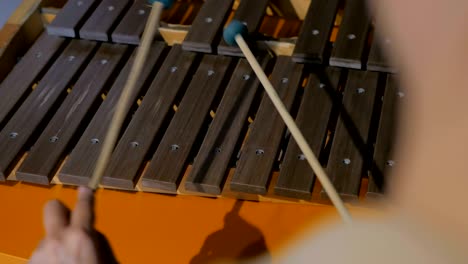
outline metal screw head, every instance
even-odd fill
[[[108,8],[108,11],[112,11],[116,8],[113,6],[108,6],[107,10]]]
[[[206,17],[205,20],[206,23],[212,23],[213,19],[210,17]]]
[[[17,138],[19,134],[16,132],[11,132],[9,135],[10,138],[13,139]]]
[[[174,144],[172,145],[171,146],[171,151],[176,151],[180,148],[179,145]]]
[[[356,38],[356,35],[354,34],[348,34],[347,37],[349,40],[352,40]]]
[[[405,96],[406,95],[402,92],[398,92],[398,96],[401,98]]]
[[[257,156],[263,155],[264,154],[264,150],[262,149],[257,149],[255,153],[256,153]]]
[[[93,138],[90,140],[93,145],[98,144],[100,143],[99,139],[95,138]]]
[[[208,74],[207,72],[208,76],[212,76],[215,72],[212,70],[208,70]]]
[[[49,138],[49,142],[54,143],[58,141],[60,139],[56,136],[52,136],[54,137]]]
[[[297,156],[298,160],[305,160],[305,155],[304,154],[300,154]]]
[[[139,15],[144,15],[146,13],[145,10],[141,9],[139,9],[138,12]]]
[[[320,87],[321,89],[325,87],[326,85],[324,83],[320,83],[319,85],[319,89]]]
[[[171,70],[171,74],[172,73],[176,72],[178,68],[176,66],[172,66],[174,67],[171,67],[170,72]]]
[[[77,4],[77,6],[82,6],[83,5],[83,1],[78,1]]]
[[[41,58],[42,56],[42,52],[37,52],[35,55],[36,58]]]
[[[356,90],[358,94],[362,94],[365,93],[365,89],[363,88],[357,88]]]
[[[134,141],[130,143],[131,147],[135,148],[139,146],[139,143],[136,141]]]
[[[343,164],[348,165],[351,163],[351,160],[347,158],[343,159],[342,163],[343,161]]]
[[[289,79],[288,81],[288,78],[282,78],[281,81],[283,84],[288,83]]]
[[[244,74],[242,78],[244,79],[242,80],[249,80],[250,79],[250,75],[246,74]]]
[[[395,165],[395,161],[391,160],[387,160],[389,161],[386,161],[386,165],[390,167],[393,167]]]
[[[216,149],[215,147],[215,153],[221,153],[221,148],[217,147]]]
[[[312,31],[313,36],[314,35],[318,35],[320,33],[319,30],[315,29],[313,30]]]
[[[101,65],[104,65],[108,63],[108,60],[104,59],[103,58],[100,62]]]

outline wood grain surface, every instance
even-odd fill
[[[362,71],[350,70],[348,76],[343,99],[343,108],[341,109],[333,141],[327,166],[328,173],[331,180],[340,195],[345,199],[352,201],[357,199],[361,182],[361,177],[366,173],[363,171],[365,162],[371,159],[368,138],[377,90],[378,73]]]
[[[220,37],[221,37],[224,23],[231,10],[233,0],[206,0],[192,24],[182,44],[183,49],[185,50],[209,53],[213,53],[215,44],[219,43]]]
[[[85,63],[87,59],[91,54],[96,46],[96,43],[82,40],[73,40],[64,51],[41,80],[38,86],[28,97],[5,126],[0,133],[0,149],[4,150],[0,156],[0,178],[4,178],[9,172],[13,163],[25,146],[26,144],[37,131],[41,124],[46,121],[48,115],[60,99],[66,92],[67,87],[75,76],[79,73],[80,69]]]
[[[220,103],[213,120],[193,164],[190,174],[186,180],[185,187],[187,190],[211,194],[220,194],[222,190],[222,185],[225,179],[227,170],[239,140],[242,130],[247,126],[247,116],[251,107],[259,86],[259,82],[246,59],[240,59]],[[265,56],[259,60],[265,68],[270,58],[269,56]]]
[[[147,0],[135,0],[133,4],[115,29],[112,33],[111,38],[112,41],[117,43],[136,44],[140,44],[140,39],[151,10],[151,6],[147,4]]]
[[[78,80],[73,86],[71,93],[67,97],[59,108],[54,116],[35,143],[33,148],[16,172],[17,180],[40,184],[48,184],[54,175],[58,165],[65,155],[65,151],[76,134],[80,132],[79,128],[85,118],[89,113],[97,102],[102,92],[128,47],[121,45],[104,43],[99,49]]]
[[[47,26],[47,32],[52,35],[56,35],[61,36],[74,38],[79,36],[78,32],[80,28],[85,22],[88,17],[94,10],[96,6],[101,1],[95,0],[69,0],[61,10],[52,22],[52,23]]]
[[[210,55],[205,54],[176,112],[149,165],[142,178],[142,185],[148,187],[161,189],[175,193],[194,143],[203,125],[209,116],[210,108],[217,93],[221,88],[223,80],[229,78],[227,71],[232,59],[224,56]]]
[[[337,39],[334,44],[330,60],[330,65],[357,69],[361,69],[363,65],[362,64],[363,57],[367,46],[369,29],[370,29],[370,21],[366,9],[366,0],[349,0],[346,1],[343,19],[339,28]]]
[[[263,19],[267,5],[269,1],[267,0],[255,0],[257,1],[242,0],[239,5],[234,15],[234,19],[238,20],[246,24],[248,31],[249,36],[255,35]],[[218,54],[237,56],[243,56],[241,50],[236,46],[230,46],[222,39],[217,48]]]
[[[97,7],[81,28],[79,32],[80,37],[86,39],[102,41],[111,41],[110,35],[113,29],[117,26],[125,12],[129,6],[133,2],[129,0],[103,0]]]
[[[196,53],[182,51],[181,45],[175,45],[171,50],[169,54],[145,95],[141,104],[117,145],[112,156],[108,167],[104,174],[102,184],[108,186],[129,189],[133,189],[145,160],[151,147],[155,140],[157,133],[165,131],[163,125],[165,120],[172,112],[172,108],[178,95],[184,92],[190,77],[191,70],[196,58]]]
[[[324,146],[331,114],[334,107],[336,108],[340,102],[337,95],[341,71],[339,68],[328,68],[323,72],[316,70],[312,71],[309,75],[308,82],[303,95],[296,122],[316,157],[320,157]],[[290,138],[280,170],[278,180],[274,188],[276,194],[288,197],[310,200],[315,177],[314,173],[310,167],[294,139]]]
[[[280,143],[284,135],[285,125],[275,108],[267,94],[264,94],[247,139],[242,148],[240,158],[238,162],[234,176],[230,182],[231,190],[242,192],[260,194],[265,194],[270,177],[274,162],[278,157]],[[291,57],[285,56],[280,56],[277,60],[271,76],[271,82],[288,110],[290,110],[294,101],[298,89],[302,80],[303,65],[297,64],[291,60]]]
[[[401,100],[404,100],[405,94],[403,90],[398,87],[398,81],[396,75],[388,75],[385,90],[381,112],[380,120],[375,147],[373,162],[366,197],[382,197],[386,188],[384,184],[390,180],[389,176],[397,165],[398,161],[393,152],[396,134],[397,116],[399,107]]]
[[[21,103],[24,96],[31,91],[32,86],[39,76],[44,72],[60,50],[65,40],[62,38],[47,35],[46,33],[43,33],[33,46],[28,51],[25,55],[17,64],[5,79],[0,85],[0,129],[2,128],[5,121],[7,121],[8,116],[12,114],[12,110]]]
[[[321,64],[325,61],[326,51],[329,46],[330,42],[329,42],[331,31],[333,28],[336,14],[340,0],[313,0],[310,5],[299,35],[296,44],[293,55],[293,60],[301,63],[306,62],[317,63]]]
[[[87,184],[94,169],[97,158],[100,152],[103,140],[110,123],[116,105],[125,84],[136,55],[135,49],[132,55],[114,83],[108,94],[84,132],[68,158],[59,174],[59,178],[63,183],[74,184]],[[136,88],[131,95],[132,100],[136,101],[137,97],[144,88],[148,78],[152,78],[151,74],[165,48],[165,44],[160,42],[153,42],[149,55],[146,61],[146,66],[142,72],[136,84]],[[127,113],[131,109],[126,109]]]

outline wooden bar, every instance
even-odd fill
[[[52,22],[52,23],[47,26],[47,32],[52,35],[56,35],[61,36],[74,38],[79,36],[78,32],[80,28],[84,23],[88,17],[94,10],[95,6],[101,1],[95,0],[69,0],[62,9]]]
[[[209,116],[209,112],[215,96],[222,85],[222,81],[228,77],[226,73],[232,60],[228,57],[211,55],[205,55],[186,92],[172,120],[151,161],[148,168],[143,175],[142,182],[143,187],[158,189],[170,192],[176,192],[181,176],[194,143],[205,121]]]
[[[2,152],[0,156],[0,179],[5,180],[11,169],[13,163],[42,122],[44,122],[48,114],[53,108],[59,98],[64,95],[69,84],[95,48],[96,43],[82,40],[73,40],[53,65],[36,88],[13,116],[0,133],[0,148]]]
[[[246,23],[249,35],[256,34],[257,30],[261,24],[267,6],[269,1],[267,0],[258,0],[254,1],[248,0],[242,0],[239,5],[233,18],[240,21]],[[241,50],[236,46],[230,46],[222,39],[217,48],[218,54],[236,56],[243,56]]]
[[[221,191],[226,172],[242,130],[247,125],[247,116],[252,103],[259,87],[259,82],[247,61],[244,59],[240,59],[218,107],[217,111],[193,164],[189,175],[185,182],[185,189],[192,191],[218,195]],[[269,56],[265,56],[260,61],[265,68],[270,58]]]
[[[222,31],[224,23],[228,16],[232,6],[233,0],[206,0],[192,24],[190,29],[182,44],[184,50],[209,53],[213,53],[214,49],[213,45],[219,41]]]
[[[370,20],[366,11],[366,0],[348,0],[345,7],[343,19],[341,23],[336,41],[335,41],[330,60],[330,65],[358,69],[362,68],[362,62],[367,43],[370,26]]]
[[[85,117],[99,98],[106,84],[111,77],[113,73],[127,49],[126,46],[114,44],[103,44],[91,61],[74,86],[71,92],[60,107],[23,162],[16,172],[17,180],[48,185],[55,173],[56,169],[72,139],[79,131],[79,127]]]
[[[151,10],[151,6],[147,2],[147,0],[135,0],[133,4],[127,12],[126,14],[112,33],[111,37],[112,41],[118,43],[133,44],[138,45],[140,42],[140,38],[142,34],[147,20]]]
[[[108,167],[104,175],[102,182],[103,185],[127,189],[133,189],[140,173],[142,165],[156,136],[160,130],[165,129],[161,127],[165,119],[169,114],[174,103],[175,97],[185,89],[187,80],[191,77],[189,73],[196,57],[196,53],[182,51],[181,45],[175,45],[171,50],[169,54],[150,87],[137,111],[115,149]]]
[[[41,1],[21,1],[18,7],[5,22],[5,23],[0,30],[0,82],[2,82],[8,74],[14,67],[17,63],[18,57],[24,56],[29,49],[39,37],[44,30],[44,26],[42,22],[42,17],[40,13],[40,7]]]
[[[107,95],[105,100],[101,105],[70,155],[59,174],[60,181],[66,184],[72,184],[83,185],[87,184],[94,169],[97,158],[101,150],[102,144],[114,112],[116,104],[119,99],[126,82],[136,54],[135,49],[132,56],[123,69]],[[130,97],[132,101],[135,101],[144,88],[146,83],[159,59],[166,45],[160,42],[154,42],[146,60],[145,66],[137,82],[134,90]],[[127,114],[131,109],[126,109]]]
[[[327,68],[325,72],[313,71],[309,74],[308,83],[304,91],[296,122],[312,150],[316,156],[320,157],[322,152],[327,134],[327,129],[332,111],[332,108],[337,106],[340,103],[337,96],[338,88],[341,72],[338,68]],[[281,165],[280,172],[277,183],[274,188],[275,194],[288,197],[308,200],[310,199],[315,179],[314,173],[310,167],[302,152],[297,145],[294,139],[290,137],[284,159]]]
[[[64,39],[53,36],[49,36],[44,32],[40,37],[13,69],[10,73],[0,85],[0,129],[1,129],[12,113],[12,110],[22,102],[22,98],[30,91],[33,84],[41,74],[41,73],[45,71],[64,43]]]
[[[91,16],[82,27],[79,32],[80,37],[86,39],[102,41],[110,41],[110,35],[113,29],[117,24],[125,13],[124,13],[131,3],[131,0],[103,0],[95,10]]]
[[[234,175],[230,184],[231,190],[241,192],[260,194],[265,194],[267,190],[267,186],[274,163],[278,156],[279,147],[285,130],[285,124],[271,102],[267,94],[264,94],[258,111],[256,115],[247,139],[241,150],[241,155]],[[273,70],[271,81],[287,109],[290,110],[301,82],[303,66],[292,61],[290,57],[286,56],[279,56],[276,64]]]
[[[404,100],[404,93],[398,87],[397,77],[388,74],[387,80],[381,113],[374,154],[373,164],[369,178],[368,188],[366,196],[369,197],[382,197],[385,190],[385,184],[389,179],[388,177],[392,172],[398,161],[393,152],[393,149],[395,141],[397,120],[397,113],[401,100]]]
[[[368,143],[369,132],[377,89],[378,73],[361,71],[350,70],[348,76],[343,99],[343,108],[341,109],[332,145],[329,159],[327,169],[331,180],[340,195],[345,199],[351,201],[355,201],[358,197],[361,180],[364,172],[364,164],[371,159]]]
[[[367,70],[374,71],[384,72],[395,73],[396,71],[389,63],[385,55],[384,51],[390,49],[391,41],[390,39],[379,35],[378,36],[378,32],[374,37],[371,47],[367,63]]]
[[[335,18],[340,0],[313,0],[310,5],[305,19],[302,26],[293,54],[293,61],[301,63],[317,63],[321,64],[325,62],[326,52],[329,42],[330,35],[333,28]]]

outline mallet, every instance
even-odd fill
[[[173,3],[173,0],[150,0],[149,2],[152,6],[151,12],[145,27],[140,45],[138,48],[135,60],[133,64],[128,78],[118,102],[117,102],[111,123],[104,139],[103,145],[91,178],[88,187],[94,190],[98,187],[102,177],[110,159],[113,150],[117,141],[117,138],[125,118],[125,112],[132,104],[130,97],[137,81],[144,66],[152,41],[159,26],[160,18],[163,9],[167,9],[171,7]]]
[[[230,45],[238,45],[255,73],[259,79],[269,97],[285,123],[294,139],[296,140],[297,144],[303,153],[307,161],[316,175],[331,201],[336,208],[345,223],[351,223],[352,221],[351,216],[344,204],[341,198],[332,184],[329,179],[317,158],[312,151],[306,140],[302,134],[269,80],[251,51],[244,38],[248,32],[246,25],[238,20],[233,20],[225,29],[223,32],[223,39]]]

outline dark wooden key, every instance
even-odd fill
[[[23,149],[27,142],[46,117],[48,113],[52,110],[54,105],[60,97],[64,95],[69,84],[95,48],[96,43],[82,40],[73,40],[52,66],[45,76],[43,77],[38,86],[25,101],[13,116],[0,133],[0,149],[3,150],[0,156],[0,179],[4,180],[10,171],[13,162]]]
[[[47,26],[47,32],[52,35],[55,35],[67,37],[79,37],[78,32],[79,28],[83,25],[86,20],[93,11],[96,6],[100,1],[96,0],[69,0],[51,23],[51,24]]]
[[[135,0],[135,1],[114,31],[112,33],[111,37],[112,41],[117,43],[134,44],[138,45],[140,42],[140,38],[142,34],[147,20],[149,16],[151,10],[151,6],[149,5],[147,0]]]
[[[131,0],[103,0],[96,9],[80,30],[79,33],[80,37],[86,39],[102,41],[110,41],[110,35],[113,29],[120,20],[127,8],[131,4]]]
[[[242,192],[260,194],[265,194],[267,190],[267,186],[275,160],[277,159],[279,148],[286,126],[266,93],[264,95],[247,139],[241,151],[241,155],[236,168],[234,176],[230,184],[231,190]],[[301,81],[303,65],[297,64],[292,61],[290,57],[280,56],[273,70],[271,81],[287,109],[290,110],[294,100]]]
[[[93,171],[102,146],[103,141],[110,124],[115,108],[126,82],[136,54],[136,49],[133,54],[121,72],[101,105],[70,155],[59,174],[59,178],[61,182],[69,184],[76,184],[83,185],[87,184]],[[151,48],[141,75],[137,82],[134,90],[130,97],[132,101],[136,101],[137,96],[139,95],[145,86],[146,81],[149,77],[160,57],[166,45],[160,42],[154,42]],[[127,114],[131,109],[126,109]]]
[[[368,144],[369,128],[370,128],[377,88],[378,73],[374,72],[350,70],[348,77],[343,99],[343,108],[341,109],[332,145],[329,159],[327,167],[330,179],[341,196],[346,199],[352,201],[358,197],[361,179],[363,175],[364,162],[370,159]]]
[[[248,30],[249,35],[255,34],[262,21],[269,0],[255,0],[257,1],[242,0],[239,5],[233,18],[242,22],[246,23]],[[238,46],[230,46],[222,39],[217,49],[219,54],[237,56],[244,56]]]
[[[233,0],[206,0],[192,24],[190,29],[182,44],[184,50],[213,53],[213,45],[219,39],[222,32],[222,27],[232,7]]]
[[[393,73],[397,71],[389,64],[389,63],[385,55],[384,50],[390,49],[391,41],[390,39],[380,35],[376,33],[373,40],[370,51],[367,63],[367,70],[385,72]]]
[[[14,108],[21,103],[22,99],[31,88],[32,84],[36,81],[38,77],[47,67],[63,45],[64,39],[43,33],[39,38],[18,63],[0,85],[0,129],[7,120],[9,115],[11,115]]]
[[[67,97],[45,129],[24,161],[16,172],[17,180],[47,185],[53,177],[60,160],[64,158],[64,154],[72,138],[77,132],[80,125],[85,117],[90,111],[93,105],[100,96],[103,89],[122,58],[127,48],[126,46],[114,44],[103,44],[91,61],[74,86],[71,92]]]
[[[226,76],[226,72],[231,62],[231,58],[222,56],[209,55],[205,55],[186,92],[171,122],[152,159],[148,168],[144,174],[142,180],[142,186],[146,187],[159,189],[170,192],[176,192],[178,184],[195,140],[201,129],[204,122],[209,115],[210,108],[217,92]]]
[[[329,43],[330,34],[333,27],[338,6],[340,1],[338,0],[316,0],[311,2],[300,32],[293,54],[293,61],[302,63],[306,62],[317,63],[323,64],[326,50]]]
[[[318,158],[321,154],[327,134],[327,128],[332,110],[333,106],[337,104],[337,94],[340,75],[341,71],[337,68],[329,68],[324,72],[319,72],[315,69],[309,76],[309,81],[304,91],[296,122],[303,134],[312,150]],[[274,188],[275,194],[288,197],[310,200],[315,177],[314,173],[297,144],[295,140],[291,137],[282,163],[278,180]]]
[[[182,51],[181,45],[175,45],[171,50],[145,96],[141,104],[115,149],[103,178],[102,183],[104,185],[128,189],[133,189],[136,182],[142,165],[155,138],[171,108],[179,91],[186,87],[184,83],[189,76],[187,76],[196,56],[196,53]]]
[[[249,110],[259,87],[259,82],[247,61],[244,59],[240,59],[218,107],[214,120],[213,120],[193,164],[190,174],[185,182],[185,187],[187,190],[213,194],[221,194],[221,186],[225,176],[226,171],[242,130],[245,127]],[[262,61],[264,68],[268,61],[269,57],[265,57]]]
[[[370,20],[366,11],[366,0],[348,0],[345,7],[343,19],[339,29],[337,38],[334,44],[330,61],[330,65],[358,69],[362,69],[362,64],[363,54],[367,44],[368,33],[370,28]]]
[[[393,148],[395,140],[395,135],[397,122],[396,122],[398,107],[405,94],[398,87],[397,78],[390,74],[387,78],[387,82],[384,97],[376,143],[375,145],[374,158],[373,164],[369,178],[368,190],[366,196],[369,197],[381,197],[381,196],[385,190],[385,183],[388,182],[388,176],[397,163],[395,156],[394,158]]]

